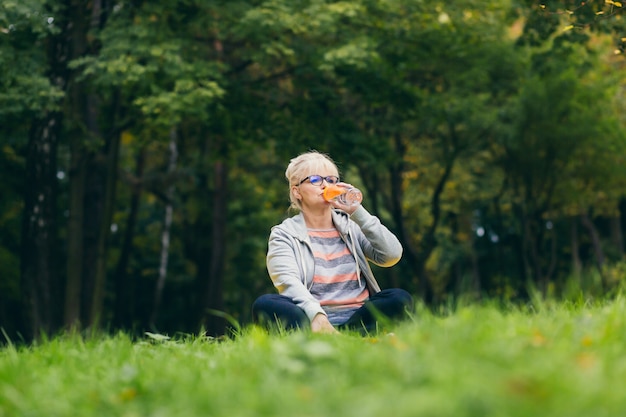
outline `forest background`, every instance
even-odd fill
[[[221,0],[91,0],[1,0],[0,19],[0,326],[7,337],[27,339],[73,327],[109,330],[224,333],[229,325],[249,323],[250,305],[258,295],[274,291],[264,266],[269,229],[290,214],[284,169],[291,158],[312,148],[330,154],[340,166],[342,178],[364,189],[366,207],[400,237],[405,256],[395,268],[374,270],[382,285],[404,287],[431,308],[458,300],[494,299],[521,303],[535,292],[552,297],[606,297],[619,289],[626,276],[623,238],[626,210],[625,23],[620,2],[469,0],[438,2],[415,0]]]

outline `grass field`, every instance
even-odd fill
[[[626,411],[626,300],[620,297],[613,301],[595,305],[543,303],[526,308],[500,308],[488,305],[459,307],[453,313],[435,314],[419,310],[413,320],[394,326],[392,336],[385,333],[363,337],[355,334],[317,335],[303,332],[271,335],[257,328],[246,328],[231,339],[219,341],[191,336],[161,340],[157,336],[135,341],[124,335],[93,337],[63,336],[29,347],[8,346],[0,350],[0,416],[182,416],[374,416],[378,417],[425,416],[594,416],[623,416]]]

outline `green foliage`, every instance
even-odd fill
[[[329,153],[339,163],[343,177],[366,191],[365,206],[400,236],[406,252],[401,264],[390,271],[376,271],[383,280],[416,292],[424,281],[430,284],[439,303],[463,291],[504,298],[524,297],[528,271],[548,271],[555,260],[547,291],[568,291],[565,283],[571,271],[570,219],[582,212],[616,218],[626,179],[622,56],[613,54],[615,40],[598,33],[620,37],[621,16],[611,2],[547,2],[471,0],[441,4],[412,0],[141,1],[107,4],[99,22],[92,21],[85,53],[70,63],[72,90],[90,103],[85,120],[78,120],[83,103],[67,106],[72,100],[50,78],[52,45],[61,41],[60,16],[71,16],[60,2],[28,0],[3,2],[0,7],[0,129],[3,153],[0,169],[4,179],[0,207],[1,286],[16,305],[19,230],[24,146],[34,116],[53,110],[63,111],[58,160],[67,180],[76,149],[69,145],[71,137],[99,163],[111,138],[121,133],[121,143],[113,224],[117,228],[109,242],[107,298],[109,307],[119,294],[113,283],[130,212],[131,195],[139,191],[139,211],[127,269],[128,285],[133,287],[134,323],[141,323],[150,310],[159,257],[166,188],[174,186],[174,221],[161,329],[197,329],[189,307],[199,302],[198,287],[208,279],[208,260],[217,249],[223,249],[221,281],[225,313],[246,322],[251,301],[261,293],[274,290],[264,268],[268,229],[289,214],[284,169],[290,158],[311,148]],[[179,154],[177,172],[167,174],[168,142],[175,129]],[[587,269],[592,261],[586,231],[581,231],[581,260]],[[623,258],[606,225],[601,231],[604,246]],[[216,215],[223,215],[224,241],[213,241]],[[57,203],[62,214],[68,211],[65,181]],[[538,250],[537,268],[528,262],[531,241]],[[217,197],[226,199],[225,213],[215,213]],[[228,177],[222,186],[215,166],[223,166]],[[67,224],[61,218],[60,237],[66,238]],[[593,282],[614,273],[603,271]]]
[[[18,324],[16,311],[19,311],[21,291],[20,286],[20,232],[23,207],[21,199],[23,183],[23,169],[24,161],[13,150],[10,146],[5,145],[0,148],[0,165],[3,175],[3,179],[0,183],[0,194],[2,198],[0,202],[0,321],[5,330],[13,334]]]
[[[624,6],[622,2],[608,0],[606,1],[550,0],[538,2],[525,0],[521,2],[528,6],[525,10],[529,23],[525,29],[522,41],[537,45],[551,37],[574,39],[586,38],[585,31],[589,30],[602,33],[614,33],[616,37],[616,45],[623,51],[623,41],[620,34],[623,30]]]
[[[0,6],[0,71],[3,75],[0,81],[0,119],[5,127],[13,124],[11,117],[38,114],[44,111],[57,110],[64,94],[59,87],[52,84],[45,73],[47,69],[46,59],[46,37],[51,36],[58,32],[54,19],[54,14],[45,10],[43,2],[35,0],[19,1],[20,2],[4,1]]]
[[[119,87],[123,92],[134,91],[128,98],[148,123],[157,125],[165,129],[178,124],[187,116],[200,120],[209,118],[209,106],[224,95],[221,72],[223,66],[217,61],[212,62],[202,58],[204,54],[211,55],[210,47],[194,38],[207,35],[198,33],[196,21],[211,11],[193,8],[182,13],[170,9],[166,4],[148,3],[139,9],[122,6],[116,8],[106,27],[98,36],[103,45],[98,55],[79,58],[71,64],[72,68],[81,69],[81,78],[91,80],[95,86],[102,88]]]

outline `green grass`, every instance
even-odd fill
[[[622,416],[626,409],[626,300],[621,298],[599,305],[543,304],[527,309],[503,309],[488,305],[459,307],[454,313],[435,315],[420,310],[413,320],[393,327],[394,335],[359,336],[355,334],[315,335],[309,333],[269,334],[257,328],[247,328],[234,338],[220,341],[191,337],[161,341],[150,338],[137,342],[124,335],[83,338],[75,335],[60,337],[29,347],[6,347],[0,350],[0,416],[138,416],[290,416],[393,416],[552,416]]]

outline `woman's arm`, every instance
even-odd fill
[[[366,209],[361,206],[349,217],[360,227],[360,232],[357,237],[365,255],[369,259],[375,264],[380,266],[387,267],[395,265],[401,258],[403,251],[402,245],[395,235],[385,226],[381,223],[378,217],[371,215]]]
[[[305,313],[311,322],[317,314],[327,315],[313,296],[306,287],[304,283],[305,279],[302,275],[303,271],[301,263],[304,261],[296,245],[300,244],[281,230],[274,228],[270,234],[268,245],[268,250],[266,261],[268,272],[273,283],[279,293],[293,300]]]

